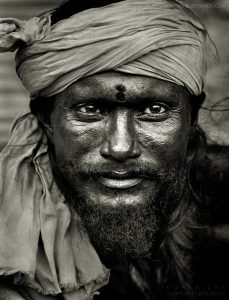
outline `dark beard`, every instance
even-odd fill
[[[158,243],[157,234],[158,229],[160,226],[159,214],[155,208],[153,208],[151,204],[134,206],[124,205],[117,207],[109,207],[106,205],[96,204],[94,203],[90,204],[86,203],[84,199],[77,196],[77,201],[68,198],[68,201],[73,210],[76,210],[81,217],[84,225],[88,233],[92,243],[98,252],[101,258],[105,260],[107,264],[116,263],[117,261],[128,262],[145,259],[151,259],[152,253],[154,253],[153,248]],[[110,261],[106,261],[108,257]]]
[[[174,169],[169,172],[158,174],[154,171],[153,176],[158,176],[158,180],[161,180],[159,191],[156,197],[148,200],[145,204],[131,205],[124,204],[117,207],[112,207],[102,203],[98,203],[87,201],[83,195],[69,185],[66,179],[68,173],[74,171],[79,167],[67,163],[61,164],[61,168],[53,161],[53,169],[56,182],[63,193],[73,215],[77,212],[81,217],[83,225],[86,230],[93,245],[104,263],[109,267],[118,263],[121,264],[139,263],[158,259],[158,252],[162,237],[167,227],[167,222],[169,217],[181,198],[184,186],[184,167]],[[76,173],[81,176],[80,172]]]

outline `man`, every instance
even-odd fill
[[[202,179],[207,169],[205,136],[197,124],[198,110],[204,99],[204,79],[207,63],[207,47],[212,47],[203,26],[191,13],[176,2],[164,0],[156,1],[149,0],[139,1],[129,0],[124,1],[99,1],[79,3],[70,0],[57,10],[26,22],[11,19],[1,20],[2,32],[0,46],[2,51],[19,49],[16,56],[17,72],[20,78],[31,94],[30,112],[17,119],[12,130],[11,139],[1,155],[1,173],[0,264],[2,279],[2,299],[128,299],[166,299],[193,295],[197,298],[200,294],[193,290],[206,266],[198,251],[208,232],[208,198],[201,196]],[[212,284],[210,277],[203,280],[204,284]],[[197,265],[200,271],[195,273]]]

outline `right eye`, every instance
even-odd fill
[[[76,111],[77,110],[82,113],[88,115],[92,116],[95,115],[102,114],[101,110],[97,107],[94,105],[90,104],[88,105],[81,105],[76,107]]]

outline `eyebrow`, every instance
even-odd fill
[[[72,104],[74,105],[86,103],[92,103],[101,106],[113,107],[119,105],[117,106],[128,107],[136,107],[149,105],[156,102],[163,102],[175,107],[179,106],[180,102],[181,102],[179,98],[173,96],[169,97],[168,96],[162,97],[163,96],[157,97],[137,97],[129,99],[128,100],[129,96],[124,100],[119,101],[115,96],[115,98],[99,97],[82,97],[82,98],[72,95],[71,99]]]

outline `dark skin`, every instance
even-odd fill
[[[187,147],[190,135],[191,123],[191,96],[186,89],[175,84],[157,79],[142,76],[126,75],[114,72],[107,72],[100,74],[94,75],[77,82],[56,96],[54,109],[51,114],[50,124],[44,124],[48,136],[55,149],[55,161],[58,165],[64,179],[78,195],[83,195],[84,201],[88,204],[114,209],[118,207],[131,206],[138,208],[139,205],[144,205],[155,198],[165,182],[165,178],[170,172],[183,166],[187,159]],[[132,299],[140,299],[139,294],[134,290],[128,275],[128,266],[122,271],[117,263],[112,273],[110,287],[114,298],[122,299],[120,294],[115,295],[117,279],[119,288],[123,284],[123,291],[133,290]],[[104,290],[105,299],[110,292],[108,286],[108,291]],[[156,174],[161,174],[159,180]],[[66,165],[72,168],[66,169]]]
[[[89,201],[113,206],[127,204],[133,205],[145,202],[152,195],[157,193],[158,187],[154,178],[143,178],[140,173],[132,177],[130,165],[140,167],[140,165],[149,166],[157,172],[164,171],[165,173],[175,166],[177,162],[185,159],[191,123],[191,112],[190,95],[185,88],[172,83],[153,78],[149,78],[142,76],[126,75],[113,72],[108,72],[83,79],[56,96],[55,106],[51,116],[51,125],[46,124],[47,134],[54,145],[57,161],[61,163],[76,162],[78,167],[83,170],[86,165],[99,166],[105,173],[109,171],[110,176],[91,176],[87,179],[82,180],[73,174],[67,174],[67,180],[74,189],[78,189],[85,197]]]

